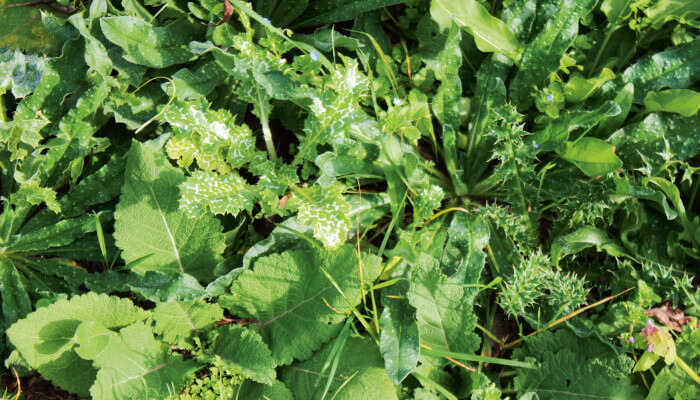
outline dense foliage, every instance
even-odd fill
[[[700,291],[696,277],[700,263],[699,165],[700,143],[700,2],[696,0],[255,0],[110,0],[39,2],[0,0],[0,283],[3,373],[38,374],[66,392],[93,399],[339,399],[697,399],[700,395]]]

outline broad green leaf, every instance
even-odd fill
[[[398,400],[396,388],[387,375],[383,363],[376,346],[372,341],[366,338],[349,337],[338,357],[338,364],[333,381],[325,398],[339,400]],[[293,364],[282,371],[282,380],[290,388],[297,399],[320,400],[325,384],[329,377],[327,373],[319,376],[333,347],[333,343],[328,343],[309,360]],[[320,376],[322,388],[314,392],[314,388]]]
[[[273,25],[282,27],[286,26],[305,11],[308,5],[309,0],[282,0],[278,1],[272,0],[262,0],[254,3],[256,11],[261,15],[270,19]],[[273,4],[277,5],[274,9],[270,8]],[[273,12],[269,16],[268,12]]]
[[[83,321],[77,328],[74,335],[74,339],[77,344],[75,351],[78,356],[85,360],[92,360],[98,357],[107,347],[112,339],[118,334],[106,328],[96,321]]]
[[[592,11],[598,0],[562,0],[559,4],[557,11],[544,25],[541,31],[526,47],[519,65],[519,69],[510,86],[510,96],[519,109],[527,109],[533,102],[533,94],[537,88],[541,88],[547,77],[559,68],[561,58],[572,44],[578,34],[579,26],[579,20]]]
[[[619,23],[628,17],[631,13],[631,6],[634,1],[632,0],[603,0],[600,5],[600,9],[605,15],[612,28],[616,27]]]
[[[50,33],[45,28],[41,26],[41,10],[37,7],[26,7],[22,6],[25,2],[21,0],[0,0],[0,7],[4,7],[0,13],[0,37],[4,46],[9,46],[26,51],[35,50],[44,50],[50,42]],[[13,4],[18,4],[12,8]]]
[[[36,369],[46,378],[63,389],[86,396],[97,372],[91,363],[80,358],[73,350],[76,344],[73,337],[80,324],[86,321],[94,321],[108,329],[118,329],[134,322],[146,319],[151,313],[134,306],[131,300],[90,293],[85,295],[74,297],[70,300],[60,300],[47,307],[40,308],[15,324],[7,330],[8,338],[31,367]],[[66,368],[70,368],[71,373],[66,375]]]
[[[223,319],[223,309],[217,305],[208,303],[202,300],[191,300],[193,301],[158,303],[154,310],[153,319],[155,323],[154,332],[159,335],[162,335],[165,342],[183,348],[190,349],[194,348],[193,338],[197,333],[211,329],[218,320]]]
[[[179,186],[181,195],[179,202],[179,209],[188,216],[194,218],[206,218],[210,212],[214,214],[227,214],[236,215],[244,210],[250,211],[253,207],[256,198],[255,187],[247,183],[235,170],[221,175],[214,172],[197,170],[191,175]]]
[[[591,246],[595,246],[598,251],[603,250],[615,257],[626,256],[630,257],[627,251],[622,245],[612,238],[604,231],[591,226],[585,226],[573,232],[559,237],[553,241],[551,249],[551,258],[557,266],[560,259],[567,255],[575,254]]]
[[[203,298],[208,294],[197,279],[189,274],[174,273],[166,273],[159,271],[147,271],[144,275],[131,271],[125,274],[112,270],[89,274],[85,279],[84,283],[89,290],[99,293],[110,293],[114,291],[131,291],[153,302],[163,302],[184,301]],[[153,256],[149,255],[138,259],[127,265],[123,269],[128,269]]]
[[[87,65],[102,76],[105,77],[109,76],[112,70],[113,66],[112,62],[103,43],[100,42],[92,33],[81,14],[75,14],[69,18],[70,23],[78,30],[85,40],[86,44],[84,57]]]
[[[700,108],[700,92],[689,89],[670,89],[653,92],[649,92],[644,99],[644,103],[648,111],[661,111],[677,113],[687,117],[694,115]]]
[[[210,61],[193,70],[187,69],[180,69],[172,75],[172,79],[173,83],[167,83],[163,84],[164,90],[168,96],[172,96],[173,92],[173,84],[174,84],[176,97],[180,100],[191,100],[200,97],[206,96],[217,86],[223,83],[227,76],[224,70],[214,61]]]
[[[230,370],[239,372],[246,378],[263,384],[272,385],[276,377],[275,364],[268,347],[256,331],[236,325],[226,325],[217,329],[210,350],[213,355],[220,358],[224,366]]]
[[[685,88],[690,86],[700,78],[700,38],[696,38],[694,41],[660,52],[647,55],[625,70],[620,77],[621,83],[609,86],[609,90],[619,90],[619,87],[630,82],[634,84],[634,102],[642,104],[648,92],[666,88]]]
[[[112,337],[106,347],[93,361],[98,370],[95,382],[90,389],[90,394],[93,399],[108,400],[147,399],[165,398],[172,393],[179,393],[187,378],[200,368],[194,360],[183,361],[182,355],[170,353],[170,348],[163,343],[155,339],[150,327],[142,322],[137,322],[121,329],[118,336]]]
[[[525,345],[514,351],[513,359],[537,361],[538,369],[519,368],[514,383],[519,395],[529,392],[535,393],[540,400],[570,400],[586,398],[629,399],[643,397],[641,388],[633,384],[629,374],[634,363],[632,359],[613,350],[608,343],[602,343],[593,336],[581,338],[565,328],[555,332],[547,331],[526,340]]]
[[[474,0],[432,0],[430,11],[432,18],[444,29],[450,28],[453,21],[463,28],[474,37],[477,47],[483,52],[497,52],[505,55],[514,60],[519,58],[520,46],[514,35],[508,28],[503,21],[490,15],[483,5]]]
[[[634,94],[634,85],[631,83],[627,83],[619,92],[614,95],[613,101],[620,106],[620,113],[616,115],[605,115],[600,121],[596,131],[596,136],[601,137],[606,137],[615,130],[621,127],[629,114],[632,106]]]
[[[676,0],[660,0],[644,11],[650,19],[651,24],[654,29],[658,29],[666,22],[670,20],[687,21],[691,21],[700,17],[700,3],[696,1]]]
[[[316,186],[297,190],[294,200],[298,205],[299,209],[297,216],[300,222],[312,224],[314,229],[314,237],[321,241],[327,248],[337,249],[346,241],[347,234],[350,228],[350,220],[348,216],[351,208],[342,194],[343,190],[342,184],[335,183],[327,188]]]
[[[209,215],[196,218],[188,218],[185,212],[178,210],[179,191],[178,187],[185,179],[181,171],[171,166],[157,142],[142,144],[134,141],[128,155],[123,188],[115,214],[115,238],[117,246],[122,249],[121,257],[128,263],[144,256],[155,254],[134,267],[134,271],[141,273],[153,271],[188,273],[203,281],[210,281],[213,277],[213,269],[220,260],[225,245],[219,221]]]
[[[16,98],[23,98],[33,92],[40,83],[46,58],[31,53],[25,54],[20,50],[9,47],[0,47],[0,78],[0,90],[10,88],[13,96]]]
[[[188,49],[189,42],[195,38],[192,34],[192,28],[188,25],[183,25],[187,20],[181,20],[166,27],[156,27],[140,18],[129,16],[119,16],[115,17],[103,17],[99,20],[102,31],[107,39],[123,49],[125,59],[134,63],[154,68],[163,68],[175,64],[186,62],[194,56]]]
[[[477,350],[480,340],[474,332],[477,317],[473,313],[470,299],[465,297],[461,282],[456,282],[443,274],[437,261],[430,256],[424,255],[412,266],[409,279],[410,285],[407,295],[409,302],[417,311],[416,315],[420,336],[421,345],[425,345],[434,350],[441,350],[465,353],[471,353]]]
[[[700,116],[697,114],[692,117],[683,117],[679,115],[660,113],[652,113],[647,116],[639,123],[627,125],[612,134],[607,141],[616,147],[616,152],[622,160],[627,169],[642,167],[645,163],[645,159],[649,162],[657,164],[665,163],[662,154],[671,155],[671,159],[685,161],[700,153],[700,143],[697,139],[700,134]]]
[[[252,270],[245,270],[231,287],[232,295],[220,297],[220,304],[239,315],[254,318],[271,350],[274,358],[279,364],[289,364],[294,359],[305,359],[338,332],[347,312],[360,301],[360,265],[362,269],[362,278],[365,283],[373,281],[379,272],[379,257],[363,254],[361,263],[353,246],[347,245],[335,251],[321,250],[299,250],[282,252],[257,259]],[[328,273],[343,294],[333,284],[324,272]]]
[[[595,177],[615,171],[622,166],[622,162],[615,154],[615,150],[613,146],[599,139],[595,138],[584,137],[577,141],[567,143],[566,149],[561,157],[577,166],[585,174],[590,177]]]
[[[24,235],[18,235],[16,242],[6,247],[9,252],[41,251],[53,247],[58,247],[70,244],[87,233],[95,231],[94,217],[89,214],[84,214],[79,217],[68,219],[64,219],[52,225],[37,229]],[[101,213],[104,218],[108,216]]]
[[[389,6],[400,3],[400,0],[353,0],[349,1],[343,0],[327,0],[323,1],[312,1],[308,8],[301,14],[302,20],[294,25],[294,29],[314,25],[320,25],[349,20],[353,19],[362,13],[368,12],[376,9]]]
[[[240,384],[238,387],[234,388],[234,392],[238,394],[238,400],[294,400],[292,393],[282,382],[276,381],[271,385],[262,384],[247,380]]]
[[[534,139],[541,151],[565,151],[567,141],[571,132],[578,128],[583,128],[585,129],[593,127],[602,120],[619,115],[621,112],[621,107],[616,103],[612,101],[607,101],[596,109],[584,109],[585,104],[581,103],[581,106],[573,108],[570,112],[564,113],[560,117],[553,120],[542,130],[535,133]]]
[[[400,280],[390,287],[382,290],[382,304],[384,308],[380,320],[381,337],[380,342],[380,351],[384,360],[385,369],[390,378],[397,384],[401,383],[416,367],[420,353],[418,326],[415,319],[415,310],[408,302],[405,295],[408,284],[405,280]]]
[[[2,304],[2,310],[3,322],[0,328],[4,330],[19,319],[24,317],[32,311],[32,304],[27,292],[24,282],[14,263],[5,257],[0,257],[0,283],[2,290],[0,293]]]
[[[475,285],[479,282],[485,263],[485,255],[484,248],[489,241],[489,228],[482,217],[471,215],[458,211],[453,217],[448,230],[448,238],[443,250],[440,260],[442,271],[453,279],[464,284]],[[465,295],[470,296],[476,294],[478,290],[465,288]]]

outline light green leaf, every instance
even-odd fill
[[[92,293],[74,297],[70,300],[60,300],[46,307],[40,308],[9,328],[7,332],[8,337],[26,361],[46,378],[65,390],[85,396],[95,378],[96,372],[91,363],[80,358],[73,350],[76,344],[73,338],[80,324],[86,321],[94,321],[108,329],[117,329],[137,321],[143,320],[150,316],[150,312],[135,307],[130,300]],[[71,373],[65,372],[68,367]]]
[[[186,19],[174,23],[167,27],[155,27],[140,18],[129,16],[117,16],[115,17],[103,17],[99,19],[101,28],[106,38],[113,43],[123,48],[125,59],[131,62],[155,68],[163,68],[175,64],[186,62],[194,56],[189,50],[188,43],[196,38],[192,35],[192,29]]]
[[[584,137],[577,141],[567,143],[567,147],[565,151],[561,156],[568,161],[576,165],[583,172],[590,177],[595,177],[615,171],[622,166],[622,162],[615,154],[614,146],[611,145],[599,139],[595,138]]]
[[[215,331],[215,336],[210,350],[215,356],[219,357],[225,366],[232,371],[238,371],[246,378],[263,384],[272,385],[276,379],[275,363],[268,347],[257,332],[237,325],[225,325]]]
[[[376,346],[371,340],[365,338],[349,337],[338,357],[339,360],[335,375],[326,398],[338,400],[398,400],[396,388],[387,375],[382,361]],[[282,379],[291,390],[297,399],[320,400],[323,391],[319,390],[313,395],[315,385],[319,376],[323,385],[327,380],[329,376],[320,374],[333,347],[333,343],[329,343],[309,360],[297,363],[284,369],[282,373]]]
[[[431,257],[423,254],[416,264],[412,266],[409,279],[410,285],[407,295],[409,302],[417,311],[416,316],[418,323],[421,344],[425,345],[434,350],[443,350],[464,353],[471,353],[477,350],[480,340],[474,332],[477,317],[473,313],[470,299],[465,297],[461,282],[453,281],[442,273],[438,262]],[[440,358],[436,358],[435,363],[440,362]]]
[[[456,281],[470,285],[478,285],[485,263],[485,255],[484,249],[489,241],[490,234],[488,226],[481,216],[469,215],[460,211],[455,213],[448,230],[448,238],[443,250],[440,260],[442,271]],[[465,295],[470,296],[477,294],[476,288],[465,288]]]
[[[685,22],[694,20],[700,16],[700,2],[691,0],[660,0],[644,11],[650,19],[651,24],[654,29],[658,29],[666,22],[670,20],[676,20]]]
[[[216,62],[210,61],[192,70],[183,68],[179,70],[172,75],[172,80],[175,87],[175,94],[178,100],[190,100],[208,95],[215,87],[223,83],[228,75],[225,72]],[[168,96],[172,96],[172,84],[168,82],[163,84],[164,91]]]
[[[600,9],[606,16],[608,21],[613,29],[622,21],[627,18],[631,13],[631,6],[634,0],[603,0],[601,4]]]
[[[508,28],[503,21],[490,15],[483,5],[474,0],[432,0],[430,11],[432,17],[443,29],[447,29],[451,26],[453,21],[463,28],[474,37],[477,47],[483,52],[497,52],[505,55],[514,60],[519,58],[520,46],[514,35]]]
[[[223,309],[217,305],[208,303],[203,300],[191,300],[193,301],[158,303],[153,313],[153,319],[155,323],[154,332],[159,335],[162,335],[165,342],[182,348],[189,349],[195,348],[192,340],[197,331],[201,331],[211,329],[217,321],[223,319]]]
[[[151,254],[155,254],[137,265],[134,270],[141,273],[153,271],[189,273],[204,282],[213,279],[213,269],[220,260],[225,245],[219,221],[209,215],[196,218],[188,218],[185,212],[178,210],[179,186],[185,179],[181,171],[171,166],[157,142],[142,143],[133,142],[128,158],[122,192],[115,214],[115,238],[117,246],[122,249],[121,256],[127,263]]]
[[[415,319],[415,310],[404,296],[409,284],[404,280],[400,280],[390,287],[382,290],[382,304],[384,308],[380,321],[381,336],[380,341],[380,351],[383,357],[386,371],[390,378],[397,384],[401,383],[416,367],[420,353],[418,326]]]
[[[90,31],[86,23],[86,21],[81,14],[75,14],[69,18],[70,23],[77,29],[84,38],[86,42],[85,54],[84,55],[86,63],[94,70],[102,76],[105,77],[109,76],[112,70],[113,65],[105,47]]]
[[[661,111],[677,113],[687,117],[694,115],[700,108],[700,92],[689,89],[670,89],[653,92],[649,92],[644,99],[644,103],[648,111]]]
[[[347,234],[350,228],[350,221],[348,217],[351,208],[342,194],[343,186],[337,182],[326,188],[315,186],[297,190],[294,198],[299,208],[297,217],[302,223],[313,224],[315,238],[319,239],[327,248],[336,249],[345,243]]]
[[[553,241],[551,249],[551,258],[557,266],[560,259],[566,255],[575,254],[591,246],[596,246],[598,251],[603,250],[612,256],[616,257],[625,256],[632,258],[621,244],[608,236],[606,232],[591,226],[585,226],[573,232],[559,237]]]
[[[179,393],[183,386],[187,377],[200,368],[193,360],[183,361],[182,356],[178,354],[171,354],[168,346],[154,338],[151,328],[142,322],[137,322],[122,329],[118,336],[113,336],[106,347],[93,361],[98,370],[95,382],[90,389],[90,394],[93,399],[106,400],[153,399],[162,399],[173,393]]]
[[[74,348],[78,356],[85,360],[93,360],[101,354],[109,344],[110,340],[118,334],[106,328],[96,321],[85,321],[78,326],[75,332],[74,339],[78,346]]]
[[[534,140],[538,144],[541,151],[548,151],[552,150],[561,151],[565,151],[566,142],[569,138],[569,133],[578,128],[589,128],[593,127],[602,120],[619,115],[621,112],[621,107],[616,103],[612,101],[607,101],[596,109],[584,109],[584,103],[563,114],[558,118],[553,120],[542,130],[535,133]]]
[[[214,172],[197,170],[180,185],[179,209],[187,215],[193,218],[202,218],[208,216],[210,212],[214,214],[228,214],[235,215],[244,210],[252,210],[256,196],[256,188],[250,185],[235,171],[220,175]]]
[[[592,11],[598,0],[562,0],[559,4],[556,13],[544,25],[542,30],[527,46],[520,62],[519,69],[510,86],[511,97],[519,109],[527,109],[533,102],[533,93],[536,87],[541,87],[549,75],[559,68],[561,59],[578,34],[579,20]]]
[[[360,301],[360,264],[364,283],[373,281],[379,272],[379,257],[363,254],[361,264],[353,247],[347,244],[336,251],[318,250],[298,250],[274,254],[257,259],[252,270],[245,270],[231,287],[232,296],[221,296],[219,303],[236,314],[256,319],[263,335],[271,350],[274,358],[279,364],[289,364],[294,359],[305,359],[338,332],[347,312]],[[321,270],[321,267],[330,275],[344,294],[343,296]]]

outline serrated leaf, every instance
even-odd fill
[[[570,133],[578,128],[589,128],[594,126],[605,118],[613,117],[621,114],[621,107],[616,103],[609,100],[595,109],[584,109],[583,106],[572,109],[571,111],[563,114],[558,118],[552,121],[542,130],[535,133],[534,139],[541,151],[564,151]]]
[[[295,198],[298,203],[299,210],[297,216],[300,222],[309,224],[313,224],[314,232],[314,237],[320,240],[327,248],[336,249],[340,247],[346,240],[346,236],[350,228],[350,221],[348,217],[350,210],[350,206],[342,195],[343,187],[337,182],[326,188],[315,186],[297,191]]]
[[[515,37],[503,21],[490,15],[483,5],[474,0],[432,0],[430,10],[431,17],[444,29],[449,28],[453,21],[473,36],[479,50],[483,52],[497,52],[505,55],[514,60],[519,58],[520,45]]]
[[[224,365],[231,371],[238,371],[246,378],[264,384],[271,385],[275,382],[276,374],[275,369],[276,365],[267,346],[257,332],[237,325],[225,325],[217,330],[210,350],[215,356],[219,357]]]
[[[420,353],[418,324],[415,319],[415,310],[404,296],[409,284],[404,280],[400,280],[390,287],[382,291],[382,304],[384,308],[380,320],[381,335],[380,340],[380,351],[384,359],[385,369],[388,375],[396,384],[400,384],[416,367]]]
[[[210,212],[214,214],[227,214],[236,215],[244,210],[251,211],[256,197],[255,188],[247,183],[235,170],[221,175],[214,172],[197,170],[180,185],[179,209],[187,215],[193,218],[204,217],[208,216]]]
[[[60,300],[47,307],[40,308],[12,326],[7,331],[8,338],[28,363],[45,377],[61,388],[87,397],[90,386],[95,378],[96,372],[91,363],[80,358],[73,350],[76,344],[73,337],[80,324],[86,321],[94,321],[108,329],[116,329],[144,319],[150,316],[150,312],[135,307],[130,300],[91,293],[74,297],[70,300]],[[69,367],[71,372],[67,374],[65,369]]]
[[[162,335],[165,342],[182,348],[191,349],[195,346],[192,341],[193,336],[199,331],[201,332],[212,328],[217,320],[223,319],[223,309],[217,305],[208,303],[202,300],[191,300],[193,301],[157,303],[153,316],[155,324],[154,331],[157,335]]]
[[[106,347],[94,360],[94,365],[99,369],[94,383],[90,389],[90,394],[93,399],[106,400],[147,399],[165,398],[172,393],[178,393],[188,377],[200,368],[193,360],[183,361],[182,356],[178,354],[171,354],[168,346],[154,338],[151,328],[142,322],[137,322],[122,329],[119,334],[111,339]]]
[[[616,170],[623,166],[622,162],[615,154],[615,147],[597,138],[585,137],[571,143],[567,143],[567,147],[561,157],[577,166],[585,174],[590,177],[594,177],[607,174]]]
[[[262,335],[270,346],[274,359],[281,364],[289,364],[294,359],[306,359],[317,349],[339,331],[341,322],[345,319],[343,312],[347,312],[360,301],[360,264],[362,268],[364,282],[373,281],[379,272],[379,257],[363,254],[361,264],[353,247],[347,244],[336,251],[320,250],[299,250],[270,255],[257,259],[252,270],[245,270],[231,287],[232,295],[220,297],[220,304],[235,313],[256,319]],[[345,296],[341,295],[333,284],[321,270],[321,268],[332,277]]]
[[[572,44],[578,34],[579,26],[579,20],[592,11],[598,0],[564,0],[559,3],[556,13],[544,24],[540,33],[528,44],[520,61],[519,69],[510,86],[511,97],[519,109],[527,109],[533,102],[532,94],[536,87],[540,87],[551,73],[555,72],[559,67],[561,58]]]
[[[37,54],[25,54],[19,50],[8,47],[0,47],[0,84],[0,88],[10,86],[12,94],[16,98],[23,98],[33,92],[40,83],[46,59]]]
[[[339,361],[333,381],[326,397],[338,400],[397,400],[396,388],[387,375],[376,346],[372,341],[366,338],[349,337],[338,357]],[[329,343],[309,360],[296,363],[284,369],[282,373],[282,379],[292,391],[297,399],[321,400],[322,390],[318,390],[312,398],[312,396],[316,382],[333,347],[333,343]],[[320,376],[322,384],[327,380],[329,376],[325,375]]]
[[[194,39],[191,27],[177,22],[167,27],[155,27],[140,18],[129,16],[117,16],[115,17],[103,17],[99,20],[102,31],[107,39],[123,49],[125,59],[131,62],[155,68],[162,68],[187,61],[194,56],[189,50],[189,42]]]
[[[417,310],[416,315],[420,336],[420,342],[431,349],[465,353],[471,353],[477,350],[480,340],[474,332],[477,317],[473,314],[471,301],[464,297],[464,291],[459,282],[453,281],[442,273],[438,261],[425,254],[412,266],[409,279],[410,285],[407,295],[409,302]]]
[[[178,210],[179,191],[178,187],[185,179],[181,171],[171,166],[157,142],[142,144],[134,141],[128,155],[123,188],[115,214],[115,238],[117,246],[122,249],[121,256],[127,263],[148,255],[154,255],[135,266],[134,270],[141,273],[153,271],[188,273],[203,281],[210,281],[213,277],[213,269],[220,260],[225,245],[219,221],[208,215],[197,218],[188,218],[185,212]]]

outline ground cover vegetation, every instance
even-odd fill
[[[53,384],[55,398],[208,400],[575,399],[696,399],[700,397],[700,293],[696,276],[700,264],[699,169],[700,2],[681,0],[257,0],[110,0],[38,2],[0,0],[0,281],[3,399],[32,398],[32,379]]]

